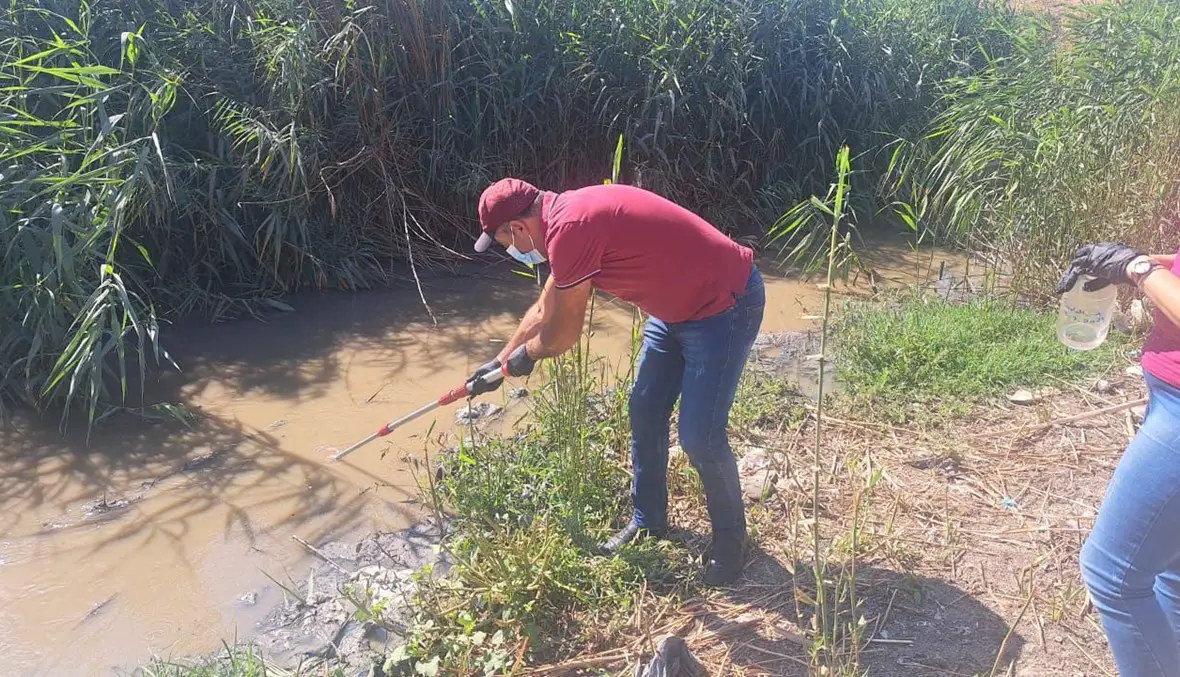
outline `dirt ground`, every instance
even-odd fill
[[[960,423],[926,430],[856,422],[844,418],[828,419],[823,436],[819,506],[826,558],[838,562],[827,570],[828,589],[850,574],[851,517],[859,510],[855,590],[863,623],[859,654],[860,673],[878,677],[918,677],[928,675],[1091,676],[1116,674],[1103,633],[1081,583],[1077,559],[1110,477],[1138,419],[1131,409],[1094,416],[1095,411],[1145,398],[1142,380],[1117,365],[1102,383],[1064,384],[1032,404],[993,403]],[[596,669],[628,675],[664,635],[680,634],[712,675],[809,675],[815,581],[811,566],[811,523],[813,416],[800,429],[749,442],[767,448],[774,462],[765,499],[749,507],[753,545],[743,579],[732,588],[681,601],[655,590],[634,613],[630,643],[568,663],[536,669],[529,674],[563,674]],[[703,552],[708,526],[699,505],[674,486],[672,514],[693,552]],[[1081,414],[1080,421],[1050,423]]]

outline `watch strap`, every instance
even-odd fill
[[[1158,270],[1164,269],[1165,267],[1153,259],[1148,259],[1148,264],[1146,269],[1141,273],[1132,272],[1133,280],[1137,288],[1142,291],[1144,281],[1145,281],[1150,274]]]

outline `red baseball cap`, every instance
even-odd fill
[[[514,178],[504,178],[494,183],[484,190],[480,198],[478,210],[482,233],[475,244],[475,252],[485,252],[494,241],[495,231],[506,222],[519,217],[534,203],[540,193],[540,189],[525,181]]]

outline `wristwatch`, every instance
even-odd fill
[[[1140,256],[1133,260],[1127,267],[1127,272],[1129,279],[1140,288],[1148,275],[1158,269],[1163,269],[1162,265],[1158,263],[1152,258],[1148,256]]]

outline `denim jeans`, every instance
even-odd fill
[[[1082,576],[1101,619],[1121,677],[1180,677],[1180,390],[1147,374],[1150,401],[1143,425],[1125,452],[1111,480],[1091,534],[1081,551]]]
[[[704,319],[671,324],[651,317],[645,325],[638,371],[628,407],[632,429],[633,499],[634,511],[633,524],[656,531],[667,528],[667,472],[671,413],[679,396],[679,440],[682,448],[698,472],[705,491],[716,546],[728,546],[745,539],[746,527],[744,508],[736,464],[727,435],[728,418],[739,381],[763,318],[765,295],[761,273],[754,266],[744,291],[729,310]]]

